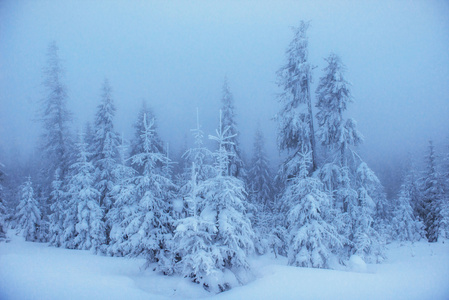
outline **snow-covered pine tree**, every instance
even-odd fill
[[[71,114],[67,108],[67,93],[66,88],[62,81],[63,75],[63,70],[58,53],[58,47],[54,41],[48,46],[47,59],[47,64],[44,75],[45,75],[44,86],[46,90],[46,95],[42,102],[43,106],[41,113],[41,119],[44,131],[41,140],[44,158],[43,163],[43,183],[50,191],[50,183],[56,169],[60,170],[60,177],[63,178],[66,176],[70,162],[70,154],[72,149],[71,140],[69,129],[69,123],[71,119]]]
[[[387,224],[382,222],[388,218],[382,214],[384,205],[380,195],[382,192],[382,186],[379,180],[373,171],[368,167],[366,163],[362,161],[356,170],[355,174],[354,185],[357,190],[356,201],[351,197],[351,201],[348,201],[347,211],[352,229],[347,236],[352,243],[350,254],[355,254],[361,257],[368,262],[379,262],[383,261],[385,257],[384,250],[384,238],[379,234],[378,229],[383,233],[391,231],[384,228]],[[391,218],[387,219],[391,222]]]
[[[119,160],[115,170],[114,171],[114,178],[116,178],[116,183],[112,190],[112,196],[115,201],[108,213],[107,218],[111,225],[110,240],[107,251],[108,254],[114,256],[125,256],[131,253],[133,249],[129,247],[124,247],[125,243],[128,237],[126,230],[128,223],[137,210],[138,206],[134,193],[135,191],[135,186],[133,180],[136,175],[136,171],[128,165],[128,147],[125,143],[123,137],[121,140],[121,144],[118,148],[119,154]]]
[[[175,209],[179,218],[183,218],[188,216],[188,204],[186,203],[187,195],[190,195],[192,187],[192,183],[191,179],[192,175],[192,167],[195,167],[195,171],[197,180],[196,184],[199,182],[215,176],[215,170],[213,166],[213,154],[203,143],[203,138],[204,134],[199,123],[199,119],[198,108],[197,111],[197,120],[196,129],[191,129],[194,139],[194,147],[187,149],[186,145],[185,150],[181,156],[181,163],[183,167],[180,172],[178,180],[181,184],[176,202]]]
[[[345,120],[343,114],[346,110],[348,105],[353,102],[349,87],[351,86],[344,77],[345,67],[342,63],[340,58],[335,54],[330,54],[326,60],[327,64],[324,70],[324,76],[320,78],[316,93],[317,101],[316,105],[318,111],[316,115],[319,127],[317,134],[320,142],[330,153],[330,159],[320,170],[320,177],[325,184],[327,191],[334,197],[334,206],[341,207],[345,213],[348,208],[348,203],[352,198],[353,192],[348,192],[350,188],[350,183],[347,157],[350,153],[349,146],[356,146],[362,142],[363,138],[356,128],[356,122],[352,119]]]
[[[154,125],[154,118],[148,121],[145,113],[142,120],[143,126],[140,138],[141,142],[136,148],[143,150],[131,157],[132,164],[142,171],[132,179],[135,186],[134,194],[136,206],[129,217],[123,221],[127,225],[124,231],[127,238],[120,247],[127,249],[131,249],[131,256],[137,256],[142,255],[146,258],[147,262],[146,266],[154,262],[160,262],[163,269],[166,265],[160,261],[165,260],[165,250],[171,250],[166,247],[171,238],[171,231],[172,221],[169,212],[169,204],[170,200],[168,191],[172,188],[173,184],[171,180],[165,176],[160,167],[164,166],[167,162],[168,158],[163,154],[159,152],[155,143],[157,143]]]
[[[70,166],[70,179],[68,189],[69,202],[66,211],[66,218],[64,222],[65,231],[64,244],[67,248],[73,248],[85,250],[92,250],[95,252],[102,251],[102,247],[105,242],[103,216],[103,212],[99,204],[99,192],[94,187],[94,167],[90,160],[90,153],[87,152],[87,145],[83,140],[81,135],[80,140],[77,144],[77,158],[75,163]]]
[[[435,152],[433,142],[429,141],[429,152],[426,158],[427,162],[427,169],[425,175],[422,193],[422,205],[423,209],[421,212],[421,217],[425,226],[426,236],[429,242],[437,242],[440,234],[440,227],[442,219],[441,210],[444,203],[444,193],[440,175],[437,169]]]
[[[289,234],[289,242],[288,261],[289,265],[304,267],[325,268],[329,268],[329,262],[332,252],[342,247],[342,239],[333,224],[328,223],[326,214],[331,208],[331,202],[329,197],[323,190],[323,185],[317,178],[308,176],[311,162],[312,164],[311,152],[304,152],[299,154],[300,159],[299,172],[295,177],[291,178],[283,195],[282,202],[291,202],[291,208],[288,213],[287,222],[287,226]]]
[[[230,155],[229,160],[228,175],[237,177],[241,179],[245,177],[246,175],[245,169],[239,142],[239,132],[237,128],[236,116],[233,97],[229,87],[227,78],[225,78],[222,91],[221,107],[222,115],[222,121],[223,128],[228,128],[228,135],[233,137],[228,141],[231,141],[224,146],[226,150]]]
[[[327,65],[324,71],[324,76],[320,78],[316,93],[317,101],[316,106],[318,109],[316,116],[319,126],[317,134],[321,144],[331,151],[338,151],[339,162],[341,166],[346,166],[346,154],[348,146],[356,146],[364,139],[356,128],[356,122],[352,119],[344,120],[343,113],[346,111],[348,104],[353,102],[349,87],[350,85],[344,77],[345,67],[342,63],[340,57],[333,53],[326,59]]]
[[[350,255],[357,255],[362,258],[365,262],[372,263],[374,262],[379,263],[385,259],[383,241],[382,237],[379,234],[373,227],[373,212],[375,204],[369,195],[366,189],[361,186],[358,190],[357,205],[349,205],[348,212],[352,225],[352,231],[349,237],[351,241],[351,248]]]
[[[444,198],[442,198],[442,201],[440,209],[440,214],[441,216],[439,230],[439,237],[449,239],[449,194],[448,196],[446,191],[446,194]]]
[[[65,204],[67,199],[66,194],[64,190],[63,183],[60,177],[59,173],[59,169],[57,169],[54,175],[54,179],[52,183],[52,189],[50,194],[51,200],[51,214],[49,218],[50,222],[49,233],[49,244],[58,247],[62,246],[64,231],[64,218]]]
[[[253,155],[251,163],[251,167],[248,173],[248,189],[251,197],[255,202],[259,203],[261,207],[271,207],[273,200],[273,187],[272,178],[273,178],[268,158],[265,152],[265,143],[263,134],[259,126],[256,131],[253,147]]]
[[[393,211],[392,226],[392,232],[394,240],[403,241],[407,241],[414,242],[420,240],[424,235],[424,226],[421,221],[416,219],[411,205],[412,197],[412,187],[410,186],[410,182],[406,179],[400,188],[399,194]]]
[[[184,200],[184,217],[175,222],[174,243],[175,247],[174,252],[178,258],[175,267],[176,272],[207,288],[209,278],[214,276],[218,272],[222,272],[216,267],[215,260],[215,255],[213,251],[213,236],[217,230],[215,223],[201,217],[202,205],[200,190],[200,186],[208,179],[213,177],[217,174],[211,163],[213,163],[213,153],[203,145],[203,132],[200,128],[198,110],[197,111],[197,121],[196,128],[191,130],[194,138],[194,147],[189,149],[183,154],[183,158],[192,166],[186,169],[190,172],[189,180],[180,188],[180,194]]]
[[[143,102],[142,107],[138,113],[137,121],[134,124],[135,133],[134,137],[131,141],[130,154],[131,157],[136,154],[144,152],[141,137],[142,133],[145,129],[143,120],[145,115],[147,122],[153,121],[152,128],[154,132],[153,133],[152,142],[150,146],[153,153],[164,153],[164,148],[163,143],[157,132],[157,124],[155,115],[152,109],[147,107],[146,102]],[[138,169],[140,174],[143,170],[135,165],[134,168]]]
[[[320,142],[328,152],[327,163],[320,169],[318,175],[325,185],[326,192],[335,200],[333,206],[340,209],[344,213],[335,215],[334,221],[340,233],[344,235],[349,242],[345,247],[349,254],[357,254],[370,261],[372,255],[383,256],[378,232],[373,227],[373,216],[374,208],[379,217],[375,222],[385,219],[387,214],[387,205],[382,186],[376,175],[372,171],[351,148],[357,146],[363,141],[363,137],[357,129],[356,123],[352,118],[344,119],[344,113],[353,101],[350,91],[350,83],[344,78],[345,67],[338,56],[332,53],[326,59],[327,65],[324,70],[324,75],[320,78],[316,93],[317,100],[316,107],[318,108],[317,119],[319,127],[318,134]]]
[[[99,203],[101,208],[104,212],[104,217],[112,207],[114,200],[111,195],[113,187],[115,184],[114,172],[117,168],[118,150],[119,138],[114,130],[113,119],[115,115],[115,107],[113,103],[111,92],[111,87],[107,79],[103,82],[102,94],[102,98],[97,110],[95,118],[95,133],[93,137],[92,154],[92,159],[95,170],[95,188],[100,192]],[[110,239],[109,235],[112,225],[109,221],[104,218],[106,243],[108,244]]]
[[[175,271],[185,277],[191,278],[193,282],[197,283],[208,289],[211,284],[211,278],[217,277],[217,273],[222,271],[216,265],[217,254],[214,250],[214,236],[218,230],[215,223],[208,220],[201,216],[202,209],[199,205],[201,202],[201,198],[199,186],[204,182],[197,178],[198,169],[192,161],[191,173],[191,177],[188,183],[188,193],[184,195],[187,208],[187,216],[177,221],[174,237],[174,245],[176,245],[174,251],[178,259],[175,266]]]
[[[43,83],[45,90],[45,95],[41,103],[40,118],[43,128],[43,133],[40,139],[40,145],[42,158],[39,160],[40,168],[36,183],[35,195],[40,203],[40,207],[43,217],[40,228],[43,235],[51,225],[48,217],[51,213],[52,199],[50,195],[52,189],[51,184],[55,171],[59,169],[61,180],[65,181],[72,158],[71,155],[73,148],[69,126],[71,121],[71,114],[67,108],[67,91],[63,81],[63,68],[58,53],[58,48],[55,42],[51,42],[48,48],[47,57],[47,63],[44,70],[44,79]]]
[[[191,176],[192,171],[190,166],[195,166],[196,170],[196,177],[198,181],[203,181],[212,177],[216,175],[215,170],[212,165],[213,163],[213,155],[211,151],[204,145],[203,140],[204,134],[202,130],[199,121],[199,115],[197,110],[197,125],[195,129],[191,129],[194,139],[194,146],[186,151],[182,156],[186,161],[189,166],[188,171],[188,175]]]
[[[40,241],[39,231],[39,227],[41,222],[41,213],[39,209],[38,204],[34,196],[34,192],[32,184],[31,177],[28,177],[26,181],[23,185],[21,189],[21,196],[19,204],[16,210],[16,215],[17,225],[16,230],[24,236],[26,241]]]
[[[422,204],[422,197],[421,192],[420,179],[414,163],[409,156],[407,164],[406,169],[403,174],[405,174],[403,184],[405,184],[407,188],[407,193],[410,198],[410,205],[412,209],[414,217],[417,221],[424,222],[421,218],[420,213],[423,209]]]
[[[362,161],[359,165],[356,171],[356,189],[362,189],[368,194],[369,198],[372,202],[369,203],[369,205],[373,205],[374,213],[374,227],[384,238],[390,232],[390,228],[392,215],[392,207],[387,199],[380,181],[374,172],[370,169],[366,163]]]
[[[311,75],[311,66],[308,61],[308,39],[306,34],[309,26],[308,22],[301,21],[300,26],[294,29],[294,37],[286,51],[287,61],[285,65],[281,67],[277,74],[278,76],[278,84],[283,90],[279,97],[279,101],[282,106],[280,111],[275,117],[278,124],[278,145],[280,150],[287,150],[290,155],[284,163],[281,170],[283,179],[291,176],[295,176],[298,171],[299,165],[293,165],[299,161],[295,158],[304,146],[307,151],[312,151],[312,161],[311,170],[315,171],[317,167],[315,136],[313,125],[313,119],[311,99],[310,95]]]
[[[247,180],[248,198],[250,205],[249,213],[252,226],[256,234],[256,239],[255,243],[256,251],[261,254],[265,253],[268,249],[269,244],[267,238],[274,222],[270,222],[273,217],[272,210],[274,206],[274,190],[270,165],[265,150],[263,133],[258,125],[255,135],[253,150],[253,155],[250,168],[248,173]]]
[[[250,221],[245,212],[246,193],[243,181],[233,176],[229,176],[229,158],[232,154],[227,151],[225,145],[231,142],[233,136],[229,135],[228,128],[222,128],[221,113],[220,114],[220,125],[218,130],[216,130],[216,136],[209,136],[210,139],[215,140],[218,144],[218,149],[215,153],[216,161],[215,165],[217,176],[207,180],[199,187],[199,192],[202,196],[200,204],[201,210],[201,217],[204,221],[215,224],[216,231],[213,235],[213,247],[212,251],[214,256],[215,268],[222,271],[208,278],[207,286],[213,290],[223,291],[228,289],[238,283],[238,273],[249,270],[249,265],[247,260],[247,256],[254,252],[254,233]],[[225,276],[226,272],[229,276]]]
[[[6,223],[6,215],[7,213],[6,208],[4,204],[5,200],[4,187],[4,180],[5,174],[4,170],[4,166],[0,161],[0,242],[6,240],[6,230],[7,232]]]
[[[449,239],[449,152],[447,148],[447,153],[445,158],[444,159],[444,171],[442,175],[443,180],[444,194],[444,198],[441,205],[441,219],[440,230],[441,236],[446,238]]]

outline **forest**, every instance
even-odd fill
[[[279,166],[273,167],[274,158],[267,155],[265,135],[260,126],[254,134],[252,154],[243,155],[232,88],[225,77],[223,84],[215,132],[203,132],[200,113],[191,116],[197,127],[190,129],[190,146],[175,156],[158,131],[158,118],[151,103],[144,103],[133,121],[134,137],[125,139],[114,126],[116,112],[113,87],[106,78],[102,84],[94,119],[78,131],[72,123],[73,115],[67,108],[69,99],[64,76],[65,70],[56,41],[49,44],[42,79],[46,94],[40,105],[38,125],[42,128],[36,152],[23,171],[12,162],[0,161],[0,241],[8,242],[11,234],[19,234],[29,241],[67,249],[90,250],[94,255],[143,258],[147,261],[143,267],[167,276],[178,275],[188,279],[212,293],[224,292],[245,283],[246,273],[251,272],[249,257],[270,253],[277,257],[286,257],[289,266],[310,268],[331,269],[337,264],[345,266],[356,258],[368,263],[382,263],[386,258],[385,247],[392,242],[442,241],[449,238],[449,145],[443,153],[438,153],[430,140],[427,154],[418,161],[410,159],[401,178],[400,190],[392,197],[387,197],[384,186],[358,151],[358,146],[365,140],[355,120],[347,116],[349,107],[355,102],[347,76],[348,70],[339,55],[331,52],[325,59],[326,67],[316,71],[309,59],[308,30],[310,22],[301,21],[286,48],[284,60],[274,77],[281,92],[275,97],[280,109],[271,117],[277,128],[277,144],[282,160]],[[312,71],[318,83],[316,90],[312,90]]]

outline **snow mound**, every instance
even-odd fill
[[[348,265],[349,269],[354,272],[365,273],[369,272],[368,271],[367,265],[363,259],[360,256],[356,255],[352,255],[349,260]]]

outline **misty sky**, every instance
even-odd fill
[[[276,77],[275,73],[285,61],[285,50],[292,37],[291,26],[297,26],[301,19],[310,20],[309,39],[309,60],[318,67],[313,71],[314,91],[324,65],[324,58],[332,51],[340,55],[347,68],[347,79],[353,84],[352,93],[355,101],[347,114],[358,121],[359,128],[366,138],[362,151],[367,160],[372,162],[387,161],[406,153],[424,149],[429,138],[434,139],[442,146],[449,144],[449,1],[166,1],[15,1],[1,0],[0,5],[0,147],[5,151],[28,153],[35,146],[40,129],[36,112],[44,93],[42,71],[46,61],[46,53],[49,42],[56,40],[65,70],[64,81],[68,89],[69,108],[74,114],[74,128],[81,128],[86,121],[91,121],[100,98],[102,81],[107,77],[113,89],[113,96],[117,108],[116,129],[128,138],[132,135],[132,125],[143,100],[153,107],[157,117],[161,137],[175,148],[183,144],[186,136],[191,140],[189,129],[195,127],[195,110],[199,107],[201,123],[206,134],[212,134],[217,125],[223,79],[227,76],[234,97],[243,146],[247,154],[251,154],[255,126],[258,120],[266,134],[268,151],[276,157],[275,124],[271,119],[278,110]]]

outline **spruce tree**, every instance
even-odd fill
[[[390,203],[387,199],[382,185],[380,181],[376,175],[368,166],[365,162],[361,162],[358,167],[356,171],[356,185],[357,189],[363,189],[367,194],[372,201],[372,204],[374,208],[374,228],[385,237],[390,230],[389,227],[391,223],[392,213],[392,207]]]
[[[421,221],[416,219],[411,205],[412,197],[412,187],[410,186],[410,182],[406,180],[400,187],[399,195],[397,200],[393,212],[392,225],[393,233],[393,239],[401,241],[407,241],[414,242],[420,240],[424,235],[424,227]]]
[[[188,193],[184,195],[187,208],[187,216],[177,221],[174,236],[174,245],[176,245],[174,251],[179,260],[176,262],[175,271],[185,277],[191,278],[192,281],[201,285],[207,290],[212,283],[211,278],[217,277],[217,273],[222,271],[216,265],[217,256],[214,250],[214,236],[217,232],[217,228],[215,224],[201,215],[202,211],[202,207],[200,207],[201,200],[200,187],[204,182],[197,178],[198,169],[193,161],[191,169],[192,174],[188,184]]]
[[[44,171],[43,178],[52,178],[56,169],[59,169],[60,177],[64,178],[67,173],[70,162],[71,143],[69,129],[69,123],[71,119],[71,114],[67,108],[67,90],[63,82],[63,68],[58,53],[59,49],[54,41],[48,46],[47,59],[47,64],[44,75],[45,75],[44,86],[46,91],[46,95],[42,102],[43,108],[41,115],[41,119],[44,131],[41,139],[45,164],[43,165]]]
[[[311,172],[315,171],[317,167],[317,157],[315,141],[315,134],[313,124],[312,106],[310,92],[311,80],[311,66],[308,60],[308,45],[307,30],[309,26],[308,22],[301,21],[300,26],[294,29],[294,37],[286,51],[287,61],[285,65],[281,67],[277,74],[278,76],[278,84],[283,90],[279,98],[281,105],[281,110],[275,117],[278,124],[278,143],[279,149],[288,151],[289,156],[284,163],[282,173],[284,178],[291,176],[295,176],[298,171],[299,165],[299,161],[295,157],[303,148],[307,151],[312,151],[312,159]]]
[[[141,109],[139,110],[137,119],[134,125],[135,133],[134,137],[131,142],[130,152],[130,156],[134,156],[136,154],[144,152],[143,146],[141,141],[141,137],[142,133],[145,129],[144,123],[143,119],[146,118],[147,122],[152,121],[153,125],[152,126],[153,131],[152,142],[150,146],[151,148],[150,150],[155,153],[164,153],[163,143],[157,132],[157,121],[154,113],[151,108],[147,107],[146,102],[143,102]],[[137,170],[140,172],[143,170]],[[135,168],[138,166],[134,166]]]
[[[271,169],[269,163],[268,158],[265,152],[264,137],[259,125],[256,131],[253,149],[253,157],[251,163],[251,167],[248,173],[248,189],[252,199],[262,207],[271,207],[273,200],[273,189]]]
[[[121,247],[132,249],[130,254],[134,256],[143,255],[147,261],[147,266],[153,262],[160,262],[164,259],[166,247],[171,238],[171,232],[172,220],[169,213],[169,190],[173,185],[172,181],[164,175],[161,168],[168,162],[168,159],[163,153],[153,151],[158,151],[155,138],[154,119],[148,121],[145,113],[143,119],[143,129],[140,136],[141,142],[137,148],[143,151],[135,154],[131,158],[132,164],[142,171],[132,179],[135,186],[133,193],[136,201],[131,215],[124,221],[127,226],[124,233],[129,237]]]
[[[124,247],[125,242],[128,238],[126,231],[127,225],[129,225],[126,221],[130,221],[131,217],[137,209],[137,205],[134,193],[135,191],[135,186],[132,179],[136,176],[136,172],[132,167],[128,165],[128,147],[125,143],[123,137],[121,140],[121,144],[118,148],[119,152],[119,160],[115,170],[114,171],[114,178],[116,178],[116,182],[112,190],[112,197],[115,200],[112,207],[107,214],[107,220],[112,225],[110,233],[110,242],[108,246],[107,253],[114,256],[125,256],[131,253],[132,249]]]
[[[205,146],[203,141],[204,133],[201,129],[199,121],[198,109],[197,111],[197,125],[195,129],[191,129],[194,139],[194,146],[186,151],[182,156],[185,160],[188,166],[187,171],[187,175],[190,177],[192,173],[191,167],[195,166],[196,177],[198,181],[203,181],[214,176],[215,176],[215,170],[212,165],[213,161],[213,155],[211,151]]]
[[[39,229],[41,222],[41,212],[39,209],[38,204],[34,196],[34,192],[30,176],[21,188],[21,196],[19,204],[16,210],[17,230],[24,236],[26,241],[40,241]]]
[[[365,261],[369,263],[381,263],[385,258],[383,240],[374,227],[374,221],[373,217],[374,203],[365,188],[360,187],[357,192],[357,205],[349,207],[348,214],[350,215],[350,219],[352,223],[352,231],[349,237],[352,243],[350,254],[354,254],[360,256]]]
[[[356,146],[362,142],[363,138],[356,128],[356,122],[350,118],[345,120],[343,115],[347,108],[348,104],[353,102],[349,87],[350,85],[344,77],[345,67],[337,55],[332,54],[326,59],[327,65],[324,70],[324,76],[320,78],[316,93],[318,111],[316,116],[318,123],[318,137],[320,142],[330,154],[330,158],[320,171],[320,176],[336,202],[335,205],[342,207],[344,212],[348,211],[348,206],[351,201],[354,192],[347,192],[351,190],[347,157],[350,153],[350,146]]]
[[[316,92],[317,101],[316,106],[319,109],[316,115],[319,127],[317,134],[319,138],[320,143],[331,151],[337,151],[341,167],[347,166],[346,158],[347,148],[350,146],[357,146],[363,139],[362,135],[356,130],[356,122],[351,119],[345,120],[343,114],[346,110],[348,105],[353,102],[349,87],[350,85],[344,77],[345,67],[342,63],[340,58],[335,54],[332,54],[326,59],[327,65],[324,71],[325,74],[320,79]]]
[[[213,248],[212,252],[214,257],[215,268],[222,272],[215,274],[215,279],[207,283],[208,287],[214,290],[224,291],[230,288],[238,282],[238,278],[232,275],[232,280],[224,275],[226,273],[235,274],[235,272],[244,272],[250,269],[246,256],[254,252],[254,233],[249,219],[246,214],[245,209],[246,192],[242,181],[236,177],[229,175],[229,161],[230,153],[227,151],[226,144],[231,143],[234,136],[229,134],[229,128],[223,128],[220,115],[220,125],[216,132],[217,136],[209,136],[210,139],[215,140],[218,144],[218,148],[215,154],[215,166],[217,175],[205,181],[199,188],[199,192],[202,196],[200,203],[201,211],[201,218],[210,223],[215,224],[216,231],[213,235]]]
[[[69,248],[73,248],[85,250],[92,250],[95,252],[101,251],[105,241],[103,217],[103,212],[99,204],[99,199],[100,193],[94,186],[94,167],[90,159],[91,154],[87,152],[87,145],[81,136],[80,141],[77,145],[77,158],[75,163],[70,166],[71,175],[68,190],[70,199],[68,206],[69,213],[66,214],[67,221],[71,224],[65,229],[73,230],[71,238],[68,242]]]
[[[95,188],[100,192],[99,203],[101,208],[104,212],[104,217],[112,207],[114,200],[112,196],[112,190],[115,183],[114,172],[117,167],[118,151],[119,138],[114,130],[113,119],[115,115],[115,107],[113,103],[110,84],[106,79],[103,84],[103,90],[101,102],[97,109],[95,121],[95,133],[93,137],[93,146],[92,144],[93,156],[92,158],[95,169]],[[106,228],[106,242],[109,243],[109,234],[112,224],[105,218],[103,218]]]
[[[4,166],[0,161],[0,242],[6,240],[6,230],[7,232],[6,223],[6,215],[7,213],[6,208],[4,204],[5,203],[4,184],[4,180],[5,174],[4,170]]]
[[[52,199],[50,195],[52,188],[51,183],[56,169],[60,174],[60,178],[66,185],[67,181],[66,178],[72,158],[73,147],[72,139],[69,126],[71,122],[71,114],[67,107],[68,96],[66,87],[63,82],[64,70],[58,53],[59,49],[54,41],[48,46],[47,57],[47,63],[44,70],[44,79],[43,83],[45,90],[45,95],[41,102],[40,119],[43,127],[43,131],[40,141],[41,154],[39,174],[37,178],[36,192],[36,196],[41,204],[41,208],[43,215],[43,219],[41,225],[41,230],[44,234],[52,225],[48,217],[51,213]]]
[[[256,233],[256,238],[255,245],[257,253],[264,254],[268,249],[268,243],[267,239],[272,226],[274,222],[272,222],[274,205],[274,191],[271,170],[268,159],[265,152],[264,138],[259,125],[255,134],[253,150],[253,156],[251,162],[251,168],[249,169],[247,181],[250,220]]]
[[[304,267],[325,268],[329,268],[329,261],[333,251],[335,251],[342,246],[342,239],[333,224],[329,223],[327,219],[326,212],[330,210],[331,206],[331,201],[327,194],[323,192],[323,185],[316,177],[309,177],[310,164],[312,163],[310,152],[300,154],[301,158],[299,172],[297,176],[291,179],[286,190],[283,195],[283,202],[289,201],[291,206],[288,213],[287,222],[287,226],[289,233],[288,241],[289,241],[288,261],[289,265]]]
[[[427,162],[427,168],[424,181],[422,193],[422,207],[421,216],[425,226],[426,236],[429,242],[435,242],[438,240],[440,233],[440,229],[442,218],[441,210],[444,203],[443,189],[440,175],[437,169],[435,152],[433,143],[430,140],[429,145],[429,152],[426,158]]]
[[[384,250],[384,240],[377,230],[380,226],[376,226],[377,222],[381,222],[381,219],[377,213],[379,210],[379,191],[382,187],[379,180],[373,171],[369,168],[365,162],[361,162],[356,170],[355,179],[356,199],[352,198],[348,203],[346,216],[347,215],[352,228],[347,237],[352,243],[350,246],[350,254],[356,254],[368,262],[379,262],[383,261],[385,257]],[[384,230],[383,233],[388,230]]]
[[[449,239],[449,152],[448,150],[445,158],[444,161],[444,170],[445,170],[442,175],[443,180],[444,196],[441,207],[441,219],[440,230],[441,236],[446,238]]]
[[[230,143],[228,143],[224,146],[226,150],[229,154],[228,165],[228,175],[233,176],[240,178],[244,178],[246,174],[245,172],[243,160],[239,142],[239,132],[237,128],[236,116],[233,97],[228,84],[227,78],[226,77],[223,86],[221,103],[222,119],[221,121],[223,128],[228,128],[228,132],[229,136],[233,136],[230,139]]]
[[[212,178],[216,175],[215,169],[210,165],[213,161],[212,153],[203,145],[203,132],[200,127],[198,114],[197,110],[197,124],[196,128],[191,130],[194,138],[194,147],[187,150],[183,156],[191,166],[187,169],[190,173],[190,177],[180,190],[180,194],[184,201],[184,217],[175,222],[174,241],[175,246],[174,251],[179,260],[175,263],[175,271],[185,277],[191,278],[193,282],[197,283],[208,289],[210,283],[210,278],[222,271],[216,266],[215,261],[216,257],[213,251],[213,237],[217,230],[215,223],[205,219],[202,215],[203,208],[201,198],[203,197],[200,190],[205,180]]]

